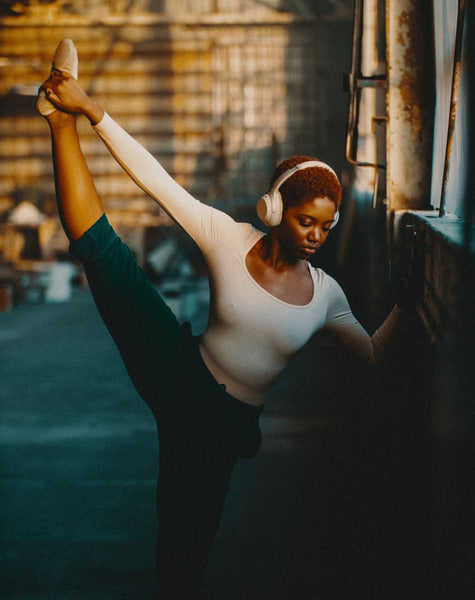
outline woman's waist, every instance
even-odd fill
[[[203,361],[213,378],[220,384],[225,386],[227,392],[242,402],[256,407],[263,404],[273,382],[281,371],[282,367],[269,364],[265,361],[255,359],[255,353],[250,348],[242,347],[238,344],[214,344],[211,336],[207,336],[206,332],[199,338],[199,350]]]

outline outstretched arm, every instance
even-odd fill
[[[171,177],[154,157],[125,131],[84,92],[76,80],[63,73],[52,77],[43,86],[47,92],[47,97],[60,109],[84,114],[92,122],[94,128],[117,161],[136,183],[140,187],[156,201],[198,244],[204,253],[229,237],[229,229],[233,227],[234,221],[227,215],[200,202],[190,194]]]
[[[379,365],[394,346],[405,326],[408,321],[408,315],[396,305],[394,307],[380,327],[370,336],[358,321],[352,312],[347,299],[342,289],[334,279],[329,276],[329,303],[325,328],[346,347],[369,365]]]
[[[114,121],[106,112],[100,121],[93,127],[117,161],[135,182],[141,188],[150,196],[188,233],[200,244],[201,240],[201,229],[206,227],[207,221],[210,217],[211,208],[203,204],[190,194],[170,176],[158,161],[140,144]]]

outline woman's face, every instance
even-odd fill
[[[290,207],[284,211],[282,222],[276,229],[283,248],[291,258],[308,259],[325,243],[336,212],[336,205],[329,197],[317,197],[310,201]]]

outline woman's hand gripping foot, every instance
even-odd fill
[[[55,118],[51,119],[48,117],[58,110],[73,114],[82,113],[94,124],[98,123],[102,118],[104,111],[86,94],[77,81],[78,73],[78,59],[76,49],[73,43],[69,38],[61,41],[56,50],[49,78],[41,86],[36,105],[37,110],[42,116],[47,117],[50,123],[55,122]]]
[[[102,119],[104,112],[96,102],[90,98],[75,79],[68,74],[60,72],[54,72],[50,76],[43,84],[40,88],[45,90],[45,95],[48,100],[55,108],[67,113],[74,114],[78,113],[83,114],[94,124],[98,123]]]
[[[63,72],[68,74],[72,77],[76,79],[78,78],[78,58],[76,49],[74,43],[69,39],[63,39],[59,44],[56,49],[52,64],[50,76],[56,72]],[[45,117],[57,109],[46,97],[45,91],[41,87],[36,103],[36,108],[39,113]]]

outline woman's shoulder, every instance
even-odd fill
[[[315,280],[322,284],[331,285],[331,281],[336,283],[334,279],[329,274],[325,272],[322,268],[311,265],[311,270],[314,280]]]
[[[252,242],[256,243],[258,239],[265,235],[262,231],[255,227],[249,222],[244,222],[234,221],[233,232],[233,236],[241,245],[246,246]]]
[[[325,270],[320,267],[316,267],[312,265],[312,269],[315,277],[320,279],[325,282],[329,285],[333,286],[340,287],[340,286],[336,279],[325,271]]]
[[[226,213],[213,208],[211,211],[211,218],[208,223],[207,228],[207,244],[202,244],[200,247],[204,254],[209,254],[222,248],[223,246],[236,248],[240,251],[250,247],[255,244],[260,237],[264,234],[247,222],[240,222],[236,221]],[[211,244],[209,240],[213,240]]]
[[[319,267],[312,267],[312,273],[314,281],[319,292],[325,294],[329,300],[335,300],[346,297],[342,288],[335,278]]]

